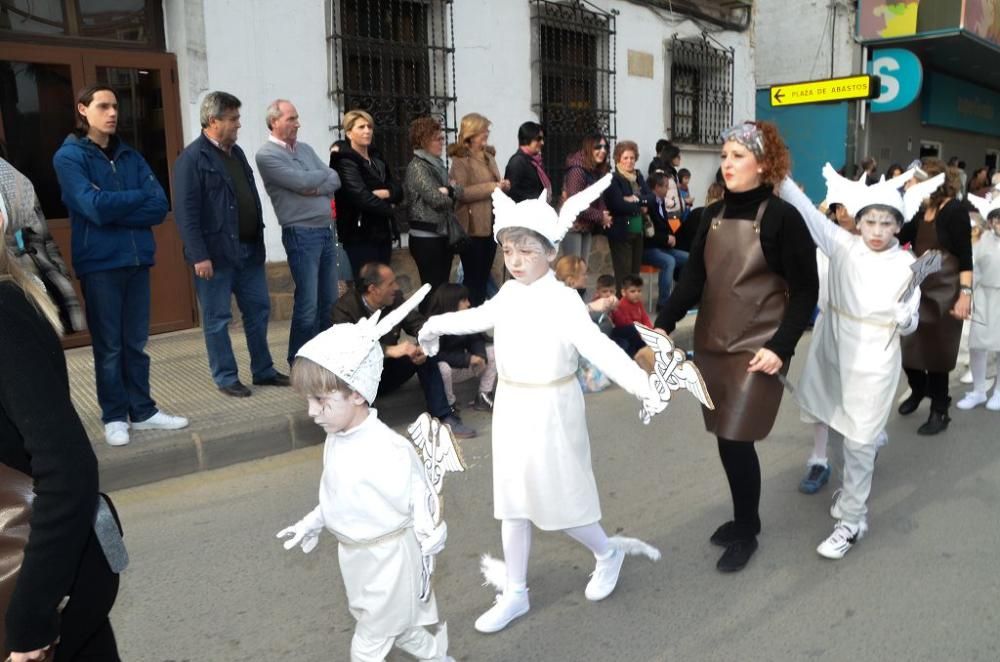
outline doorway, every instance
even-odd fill
[[[171,169],[183,145],[175,56],[166,53],[46,46],[18,43],[4,43],[0,45],[0,139],[6,143],[9,161],[33,182],[51,232],[66,261],[70,262],[70,224],[52,165],[52,156],[73,128],[73,110],[76,91],[90,84],[106,84],[115,89],[119,104],[118,136],[144,156],[171,201]],[[156,264],[151,271],[151,334],[195,327],[197,313],[190,271],[183,259],[182,246],[171,209],[163,223],[153,229],[157,247]],[[79,333],[64,337],[64,347],[90,344],[89,334]],[[73,282],[79,296],[79,282]]]
[[[921,140],[920,145],[919,158],[941,158],[941,154],[943,153],[943,147],[942,143],[937,141]]]

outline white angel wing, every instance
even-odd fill
[[[375,327],[375,332],[379,338],[387,333],[394,327],[400,323],[427,295],[430,291],[431,287],[429,283],[425,283],[412,295],[397,308],[393,310],[376,322]]]
[[[506,215],[514,210],[516,204],[500,187],[496,187],[491,195],[495,217],[499,218]]]
[[[637,322],[634,325],[643,341],[656,353],[661,353],[665,356],[673,352],[675,348],[675,344],[669,336],[660,333],[651,328]]]
[[[447,425],[443,425],[428,413],[424,412],[408,428],[411,441],[422,461],[429,484],[437,495],[442,494],[444,474],[450,471],[464,472],[466,465],[451,430]]]
[[[904,222],[909,222],[919,209],[924,200],[932,194],[945,180],[945,173],[940,173],[934,177],[912,186],[904,192],[903,196],[904,216]]]
[[[574,195],[569,197],[563,204],[559,212],[559,222],[561,227],[568,231],[579,215],[591,205],[609,186],[612,180],[612,174],[608,173],[596,182]]]
[[[859,187],[865,187],[864,182],[849,179],[841,176],[828,161],[823,167],[822,172],[827,184],[827,194],[826,198],[828,205],[833,203],[843,204],[852,198]]]
[[[892,184],[893,188],[898,189],[902,188],[904,184],[914,177],[917,172],[917,168],[908,170],[897,176],[886,181],[885,183]]]
[[[714,410],[714,404],[708,392],[708,389],[700,372],[696,365],[691,360],[685,360],[676,366],[671,376],[678,381],[680,385],[697,398],[699,402],[709,409]]]
[[[1000,197],[995,197],[991,200],[974,195],[970,193],[967,197],[969,201],[979,212],[985,222],[990,214],[1000,208]]]

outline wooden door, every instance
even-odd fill
[[[142,154],[171,199],[171,168],[183,145],[175,57],[170,54],[133,51],[66,48],[9,43],[0,45],[0,136],[8,145],[8,160],[31,179],[39,195],[51,231],[66,260],[70,261],[70,225],[51,163],[52,155],[73,127],[75,92],[89,84],[105,84],[115,89],[119,103],[118,136]],[[182,246],[171,209],[164,223],[153,229],[157,245],[156,264],[151,271],[151,334],[196,326],[197,314],[191,274],[183,259]],[[89,333],[67,335],[63,345],[68,347],[89,344]]]

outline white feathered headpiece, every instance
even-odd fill
[[[942,173],[923,182],[918,183],[901,193],[900,188],[917,174],[917,168],[911,169],[887,181],[884,176],[875,184],[867,186],[864,181],[865,174],[858,180],[852,180],[839,175],[828,162],[822,171],[827,183],[827,203],[841,203],[852,217],[856,217],[859,212],[869,206],[877,205],[891,208],[899,213],[904,223],[911,219],[925,199],[944,182],[945,175]]]
[[[364,397],[369,404],[373,403],[377,393],[383,366],[383,354],[379,340],[406,317],[425,297],[431,289],[430,284],[425,284],[408,299],[382,318],[379,310],[371,316],[354,323],[337,324],[319,334],[302,346],[296,355],[313,361],[331,372]]]
[[[589,207],[610,185],[613,175],[609,173],[595,183],[567,199],[558,213],[546,202],[546,190],[538,198],[526,200],[516,203],[498,187],[494,190],[492,197],[495,220],[494,231],[494,239],[502,229],[517,227],[531,229],[547,239],[555,248],[574,223],[578,215]]]
[[[1000,188],[993,190],[998,192],[994,193],[994,197],[990,200],[978,196],[970,193],[967,197],[970,203],[978,210],[984,221],[988,221],[990,214],[1000,210]]]

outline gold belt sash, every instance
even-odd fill
[[[832,304],[828,304],[830,310],[845,318],[864,324],[890,329],[894,329],[896,326],[896,322],[888,322],[878,321],[867,318],[862,318],[852,314]]]
[[[412,528],[412,526],[408,521],[406,525],[398,529],[369,540],[358,541],[337,532],[333,532],[335,536],[341,544],[350,547],[370,547],[399,537]]]
[[[502,376],[498,379],[505,384],[510,386],[526,388],[541,388],[561,385],[570,382],[576,378],[576,373],[571,373],[551,381],[546,382],[534,383],[514,381]]]

